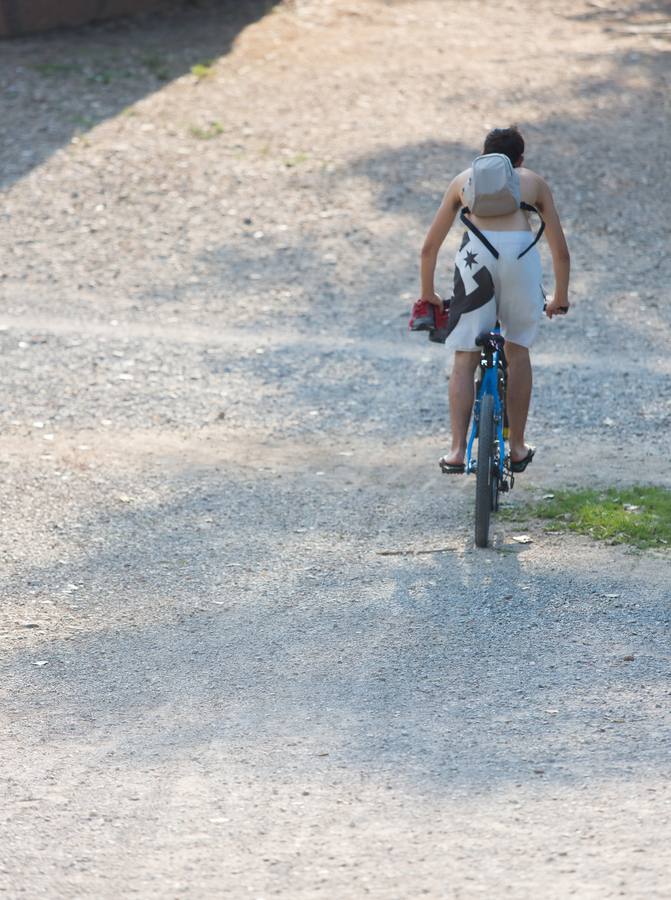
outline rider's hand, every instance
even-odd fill
[[[570,304],[567,297],[560,297],[555,295],[547,302],[545,311],[548,318],[551,318],[556,315],[565,315],[568,311]]]
[[[427,302],[442,309],[443,300],[435,291],[432,293],[422,294],[420,298],[421,301]]]

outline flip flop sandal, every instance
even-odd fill
[[[445,457],[441,457],[439,461],[439,465],[441,470],[444,474],[464,474],[465,470],[465,464],[451,464],[446,461]]]
[[[510,470],[514,473],[522,473],[533,460],[535,453],[535,448],[530,446],[526,455],[523,459],[516,461],[510,460]]]

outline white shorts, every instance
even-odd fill
[[[542,274],[540,256],[535,246],[519,259],[518,255],[532,243],[533,233],[529,231],[482,231],[483,236],[499,251],[498,260],[475,235],[466,230],[455,260],[454,293],[449,309],[447,347],[451,350],[477,350],[475,339],[481,332],[491,330],[499,320],[505,340],[529,348],[536,339],[543,313],[545,298],[542,286]]]

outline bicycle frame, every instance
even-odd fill
[[[489,351],[483,350],[481,356],[480,364],[483,374],[478,393],[475,399],[472,426],[467,448],[466,461],[466,473],[471,474],[476,471],[477,461],[472,455],[473,445],[478,433],[479,416],[482,398],[487,394],[492,395],[494,403],[494,418],[496,425],[498,444],[499,448],[497,473],[500,483],[504,478],[505,444],[503,410],[498,388],[500,357],[500,350]],[[497,327],[494,332],[500,333]]]

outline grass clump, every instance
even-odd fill
[[[220,121],[212,121],[207,128],[203,128],[196,126],[191,126],[189,130],[190,134],[197,139],[202,140],[210,140],[224,133],[224,127]]]
[[[82,59],[81,61],[64,63],[56,62],[47,62],[34,65],[32,68],[44,77],[58,77],[67,78],[73,76],[84,78],[90,82],[108,85],[120,79],[132,78],[134,74],[132,70],[116,64],[113,59],[107,59],[108,67],[103,67],[104,60],[90,60]]]
[[[664,548],[671,545],[671,490],[652,486],[634,486],[627,488],[562,490],[550,495],[523,511],[538,518],[550,521],[549,530],[557,531],[570,530],[613,543],[627,543],[639,548]]]
[[[132,78],[133,74],[130,70],[121,68],[115,68],[113,69],[99,69],[92,71],[87,74],[87,79],[92,82],[108,85],[119,79],[125,79]]]
[[[213,68],[214,60],[204,60],[191,66],[191,73],[199,80],[209,77],[213,74]]]
[[[68,63],[47,62],[33,65],[32,68],[41,75],[46,77],[63,76],[78,75],[82,73],[82,66],[78,64]]]
[[[284,166],[288,168],[292,168],[298,166],[307,161],[308,161],[309,157],[307,154],[300,152],[288,157],[284,161]]]
[[[170,76],[168,64],[166,60],[160,55],[153,54],[145,56],[142,60],[144,66],[158,81],[168,81]]]
[[[76,125],[86,129],[90,129],[93,128],[97,121],[92,117],[81,115],[77,115],[72,118],[72,122]]]

